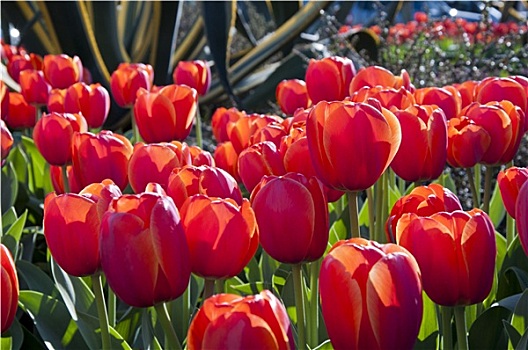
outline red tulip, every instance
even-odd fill
[[[404,88],[403,87],[397,90],[393,88],[386,88],[378,86],[374,87],[370,87],[364,86],[353,94],[351,97],[351,101],[356,102],[368,102],[368,98],[375,98],[380,102],[381,106],[394,112],[397,110],[403,110],[413,106],[415,103],[414,95]]]
[[[74,113],[81,112],[85,118],[90,128],[100,128],[104,123],[108,115],[110,108],[110,97],[108,91],[102,86],[99,83],[90,85],[80,82],[72,85],[68,88],[64,98],[64,108],[67,112]]]
[[[28,55],[27,54],[19,55],[13,55],[9,60],[7,64],[7,68],[8,74],[12,77],[15,82],[20,83],[19,77],[21,72],[25,70],[42,70],[42,58],[38,55],[32,53]]]
[[[38,105],[43,105],[47,103],[51,87],[45,79],[42,71],[32,70],[25,70],[20,73],[20,82],[21,92],[27,102],[31,104]]]
[[[447,162],[453,167],[470,168],[480,162],[490,146],[491,142],[491,137],[484,127],[478,125],[472,120],[465,116],[451,119],[447,121],[448,135]]]
[[[342,100],[349,95],[348,88],[352,79],[357,74],[353,63],[351,59],[344,57],[334,56],[324,58],[320,60],[311,59],[307,68],[305,78],[308,94],[314,104],[324,100],[327,101],[333,101]]]
[[[152,93],[145,90],[141,90],[134,106],[134,115],[140,135],[147,143],[162,142],[169,142],[175,140],[183,141],[189,134],[194,121],[197,107],[197,94],[195,89],[182,85],[169,85],[161,89],[159,93]]]
[[[3,333],[10,328],[14,320],[18,306],[19,292],[19,286],[16,268],[11,254],[4,244],[0,244],[1,262],[1,289],[2,293],[0,310],[1,318],[1,328],[0,332]]]
[[[241,200],[241,206],[231,199],[213,198],[198,194],[191,197],[186,201],[181,210],[182,222],[190,253],[191,271],[198,276],[210,279],[230,278],[239,274],[249,262],[255,253],[259,244],[259,235],[254,213],[247,199]]]
[[[79,185],[84,186],[96,182],[100,182],[107,178],[113,180],[120,189],[124,190],[128,183],[128,178],[127,174],[128,166],[128,162],[133,152],[133,148],[129,140],[123,136],[104,130],[97,134],[86,132],[74,133],[72,141],[72,155],[73,171],[77,178]]]
[[[136,195],[125,195],[111,202],[107,212],[103,217],[101,225],[101,264],[109,285],[119,298],[129,305],[136,307],[147,307],[177,298],[184,292],[188,285],[191,271],[189,251],[178,211],[171,198],[158,193],[149,192]]]
[[[279,123],[283,122],[283,119],[276,116],[252,114],[241,118],[236,121],[227,124],[227,134],[237,154],[240,154],[241,152],[252,144],[252,136],[258,132],[262,128],[272,123]]]
[[[233,199],[239,206],[242,205],[242,195],[237,182],[232,176],[222,169],[206,166],[192,166],[191,165],[180,168],[173,169],[168,178],[167,193],[174,201],[177,207],[181,209],[186,199],[194,195],[201,194],[210,197],[229,198]]]
[[[4,121],[0,119],[1,142],[1,157],[2,164],[3,166],[4,161],[7,157],[13,145],[14,141],[13,137],[11,133],[7,127]]]
[[[357,191],[366,189],[374,184],[392,161],[400,145],[401,139],[401,129],[398,121],[392,112],[381,107],[376,100],[370,100],[375,106],[369,104],[346,102],[319,103],[311,111],[307,122],[306,129],[311,158],[318,177],[327,185],[332,188],[346,191]],[[344,155],[344,149],[353,152],[352,156]]]
[[[528,255],[528,182],[527,180],[521,188],[520,188],[516,203],[515,216],[516,220],[516,224],[519,236],[520,241],[526,255]]]
[[[395,76],[391,71],[379,66],[368,66],[370,67],[361,68],[351,81],[349,88],[350,95],[352,95],[361,88],[365,86],[372,87],[380,86],[382,88],[393,88],[398,89],[403,86],[406,89],[412,92],[413,88],[411,86],[410,80],[407,72],[403,69],[400,77]]]
[[[272,122],[262,127],[252,134],[250,138],[250,145],[254,145],[261,142],[268,141],[272,142],[278,148],[280,145],[281,139],[287,135],[286,127],[281,123],[276,122]]]
[[[195,89],[200,96],[204,96],[207,92],[210,86],[211,76],[211,72],[209,66],[206,61],[197,60],[195,61],[180,61],[174,70],[173,77],[174,84],[181,85],[186,85]]]
[[[67,89],[52,89],[49,94],[47,102],[47,108],[49,113],[55,112],[60,113],[64,113],[65,111],[65,106],[64,106]]]
[[[101,267],[100,252],[100,232],[101,218],[112,199],[121,196],[121,190],[110,180],[106,180],[101,183],[90,185],[78,194],[70,193],[57,196],[54,192],[46,197],[44,211],[44,233],[47,244],[53,257],[59,266],[70,275],[79,277],[91,275],[97,272]]]
[[[83,68],[81,61],[78,56],[70,57],[64,54],[59,55],[45,55],[43,62],[43,71],[46,78],[53,88],[63,89],[68,87],[73,84],[82,80]]]
[[[315,177],[309,178],[297,173],[289,173],[279,177],[273,176],[265,177],[253,191],[251,195],[251,201],[258,223],[260,235],[260,242],[264,250],[274,259],[283,263],[295,264],[314,261],[321,257],[325,250],[328,242],[329,224],[327,205],[321,182]]]
[[[492,101],[496,101],[507,100],[520,107],[525,113],[528,112],[527,92],[523,86],[518,82],[510,78],[505,78],[491,77],[480,82],[476,92],[476,101],[482,104]]]
[[[21,94],[13,92],[9,92],[9,103],[8,114],[6,115],[4,120],[10,129],[18,129],[31,128],[35,126],[36,120],[36,108],[28,103]]]
[[[192,145],[194,146],[189,146],[190,155],[191,157],[191,161],[192,165],[198,166],[205,165],[214,167],[215,165],[215,161],[213,157],[210,152],[204,150],[197,146]]]
[[[303,80],[295,79],[289,80],[284,80],[280,82],[277,86],[275,93],[277,102],[284,113],[291,115],[299,108],[305,109],[311,106],[311,101],[308,95],[307,90],[306,84]]]
[[[461,96],[461,108],[464,108],[473,102],[475,102],[475,91],[478,84],[478,82],[476,81],[467,81],[460,84],[453,84],[453,85],[459,92]]]
[[[61,166],[50,165],[50,174],[51,182],[55,192],[57,195],[66,193],[64,188],[63,171]],[[79,193],[83,188],[78,184],[78,180],[73,171],[73,166],[67,164],[67,177],[70,190],[70,193]]]
[[[186,144],[183,144],[179,143],[166,143],[150,144],[138,143],[134,146],[134,150],[128,164],[128,176],[132,189],[137,193],[143,192],[147,184],[151,182],[158,183],[162,188],[166,190],[169,176],[174,168],[180,168],[191,163],[190,152]]]
[[[8,114],[9,106],[10,102],[9,97],[9,90],[6,84],[2,81],[0,81],[0,98],[1,102],[0,107],[0,119],[5,119]]]
[[[435,213],[442,212],[452,212],[456,210],[462,210],[462,206],[457,196],[448,189],[438,184],[432,184],[428,186],[421,186],[414,188],[409,194],[398,199],[391,210],[385,227],[388,241],[395,243],[395,235],[398,222],[405,213],[413,213],[419,216],[430,216]]]
[[[335,349],[412,349],[419,331],[422,318],[422,286],[420,272],[416,260],[405,248],[392,244],[381,244],[360,238],[337,242],[324,259],[321,267],[319,284],[322,312],[331,343]]]
[[[444,112],[435,106],[419,105],[415,105],[403,110],[395,111],[395,115],[398,119],[400,123],[402,137],[400,146],[390,166],[398,176],[407,181],[427,181],[437,179],[442,173],[446,162],[447,152],[447,133],[446,118]]]
[[[286,350],[295,348],[290,321],[285,308],[280,301],[267,289],[258,294],[244,297],[232,294],[218,294],[206,299],[190,325],[187,337],[188,350],[205,349],[231,349],[235,350],[252,349],[269,349]]]
[[[425,291],[434,303],[445,306],[455,306],[475,304],[484,300],[488,295],[491,289],[494,276],[496,252],[495,233],[493,224],[487,214],[479,209],[474,209],[470,211],[439,212],[428,217],[421,217],[413,213],[404,214],[399,220],[396,230],[396,239],[398,243],[409,250],[416,259],[422,272],[423,286]]]
[[[229,141],[229,138],[227,130],[227,125],[231,122],[235,122],[241,118],[246,116],[245,112],[238,111],[237,109],[233,107],[227,110],[225,107],[220,107],[216,109],[211,118],[211,122],[213,134],[217,142],[221,143],[222,142]]]
[[[526,181],[528,182],[528,168],[511,167],[505,170],[501,170],[498,175],[497,180],[504,205],[509,215],[515,219],[516,204],[520,189]]]
[[[238,171],[244,185],[250,193],[265,175],[283,175],[287,172],[284,168],[282,156],[275,145],[269,141],[264,141],[246,148],[245,150],[241,152],[238,158]]]
[[[448,120],[458,116],[461,110],[462,99],[460,93],[455,89],[448,90],[443,88],[433,87],[426,88],[418,89],[413,93],[417,103],[420,104],[436,105],[444,111],[445,115]]]
[[[236,179],[237,183],[241,181],[240,176],[238,172],[238,155],[235,150],[232,143],[229,141],[221,143],[217,146],[214,153],[214,157],[217,167],[223,169]]]
[[[83,116],[79,114],[63,113],[54,113],[44,114],[41,119],[37,122],[33,131],[33,136],[35,144],[46,161],[52,165],[62,166],[68,164],[72,158],[72,137],[75,132],[87,132],[87,126],[86,121]]]
[[[116,103],[121,107],[130,107],[135,104],[137,92],[141,88],[146,89],[147,91],[151,89],[153,82],[153,71],[152,66],[143,64],[131,64],[122,63],[118,67],[112,74],[110,84],[112,95]]]

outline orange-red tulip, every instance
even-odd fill
[[[473,102],[475,102],[475,91],[478,84],[478,83],[479,82],[470,80],[471,81],[467,81],[460,84],[453,84],[453,85],[459,92],[461,96],[461,108],[464,108]]]
[[[388,70],[379,66],[370,66],[368,67],[361,68],[351,81],[349,88],[350,95],[352,95],[361,88],[365,86],[370,87],[374,87],[379,86],[383,88],[393,88],[398,89],[402,87],[412,92],[414,88],[410,82],[409,74],[403,69],[400,77],[396,76]]]
[[[165,143],[151,144],[137,143],[134,147],[133,152],[128,164],[128,176],[130,184],[135,193],[139,193],[144,191],[147,184],[151,182],[158,183],[162,188],[166,190],[169,176],[174,168],[179,168],[191,164],[190,151],[186,144],[176,143]]]
[[[127,174],[128,166],[128,162],[133,152],[133,148],[129,140],[123,136],[104,130],[97,134],[86,132],[82,133],[74,133],[72,141],[72,157],[73,171],[80,186],[84,187],[92,183],[99,182],[107,178],[113,180],[120,189],[124,190],[128,183],[128,178]]]
[[[238,158],[238,172],[246,188],[250,193],[265,175],[283,175],[287,172],[284,167],[282,156],[275,144],[269,141],[265,141],[252,145],[241,152]]]
[[[44,209],[44,235],[52,256],[60,267],[69,274],[73,276],[86,276],[94,274],[101,268],[100,249],[100,231],[101,219],[109,204],[112,199],[121,196],[121,190],[110,180],[106,180],[101,183],[88,186],[78,194],[70,193],[57,196],[56,194],[52,193],[46,197]]]
[[[153,71],[152,66],[145,64],[131,64],[122,63],[118,67],[112,74],[110,84],[112,96],[117,104],[121,107],[130,107],[135,104],[137,92],[141,88],[146,89],[148,92],[151,88],[153,83]]]
[[[7,65],[7,69],[8,73],[15,82],[20,83],[19,77],[21,72],[25,70],[42,70],[42,58],[38,55],[31,53],[32,54],[14,55],[9,59]]]
[[[18,278],[16,268],[11,254],[5,245],[0,243],[1,265],[1,290],[2,292],[0,312],[1,318],[0,320],[1,326],[0,332],[3,333],[10,328],[14,320],[18,306],[19,290]]]
[[[528,255],[528,182],[527,180],[521,188],[520,188],[516,203],[516,224],[519,236],[520,241],[526,255]]]
[[[4,121],[0,119],[1,142],[1,156],[2,166],[4,162],[4,161],[7,157],[10,151],[12,146],[13,146],[14,140],[12,135]]]
[[[235,122],[231,122],[227,124],[227,134],[237,154],[240,154],[241,152],[252,144],[252,136],[258,132],[262,128],[272,123],[279,123],[284,122],[282,118],[276,116],[256,114],[253,114],[242,117]]]
[[[167,193],[174,201],[177,207],[181,209],[186,199],[194,195],[201,194],[210,197],[229,198],[233,199],[238,205],[242,205],[242,195],[237,182],[232,176],[222,169],[208,166],[183,166],[185,167],[173,169],[168,178]]]
[[[8,114],[9,106],[10,102],[9,101],[9,90],[6,84],[2,81],[0,81],[0,101],[1,99],[0,106],[0,119],[5,119]]]
[[[173,72],[173,83],[179,85],[186,85],[195,89],[200,96],[205,95],[209,89],[211,78],[211,72],[209,66],[206,61],[198,60],[193,61],[180,61]]]
[[[510,101],[515,105],[520,107],[525,113],[528,112],[528,106],[527,93],[523,86],[518,82],[510,78],[506,78],[490,77],[480,82],[476,92],[476,101],[482,104],[493,101],[497,101],[506,100]]]
[[[25,100],[22,94],[14,92],[9,92],[9,105],[8,112],[4,119],[6,123],[10,129],[18,129],[31,128],[35,126],[36,120],[36,108]]]
[[[484,127],[478,125],[472,120],[465,116],[461,116],[447,121],[448,135],[447,161],[452,167],[471,168],[481,161],[491,144],[491,137]]]
[[[191,197],[186,201],[181,210],[182,222],[190,253],[191,271],[198,276],[209,279],[231,278],[239,274],[249,262],[255,253],[259,244],[259,238],[255,215],[247,199],[241,200],[241,204],[237,204],[234,200],[206,196],[199,194]]]
[[[83,67],[81,61],[78,56],[70,57],[64,54],[59,55],[44,55],[43,68],[44,75],[52,87],[62,89],[66,88],[73,84],[82,80],[83,76]]]
[[[428,186],[420,186],[415,188],[408,194],[398,199],[391,210],[385,227],[388,240],[393,243],[396,243],[395,236],[397,224],[402,215],[406,213],[413,213],[419,216],[430,216],[435,213],[442,212],[451,212],[457,210],[462,210],[461,203],[455,194],[448,189],[438,184],[432,184]]]
[[[443,111],[435,106],[421,105],[415,105],[403,110],[399,110],[394,113],[400,123],[402,137],[400,146],[390,166],[398,176],[407,181],[427,181],[437,179],[442,173],[445,165],[447,154],[447,123],[445,115]]]
[[[244,297],[232,294],[218,294],[206,299],[190,325],[187,337],[188,350],[209,349],[226,349],[241,350],[246,349],[279,350],[287,350],[295,348],[291,324],[285,308],[280,301],[269,290],[264,290],[258,294]]]
[[[317,60],[311,59],[305,74],[305,78],[308,94],[313,103],[315,104],[321,101],[333,101],[342,100],[349,95],[348,89],[352,78],[357,74],[353,62],[349,58],[336,56],[332,56]]]
[[[147,143],[162,142],[168,142],[176,140],[182,141],[189,135],[195,118],[197,107],[197,93],[194,89],[184,85],[169,85],[164,87],[157,93],[148,92],[145,90],[140,90],[134,108],[134,115],[139,132],[141,136]]]
[[[306,129],[311,158],[318,177],[329,187],[345,191],[358,191],[366,189],[374,184],[392,161],[400,145],[401,139],[401,128],[397,119],[393,113],[386,109],[382,108],[376,100],[371,99],[372,105],[363,103],[343,102],[321,102],[312,109],[308,118]]]
[[[218,143],[229,141],[229,138],[227,130],[227,125],[231,122],[235,122],[241,118],[246,116],[245,112],[240,111],[233,107],[227,110],[225,107],[220,107],[216,109],[211,118],[212,131],[215,138]]]
[[[266,176],[253,191],[251,195],[251,201],[258,223],[260,235],[260,242],[264,250],[274,259],[283,263],[295,264],[314,261],[321,257],[327,246],[329,234],[329,222],[327,206],[327,202],[321,182],[316,177],[308,178],[298,173],[289,173],[283,176]]]
[[[204,150],[197,146],[193,145],[194,146],[189,146],[190,155],[191,157],[191,161],[192,165],[198,166],[205,165],[214,167],[216,165],[213,156],[210,152]]]
[[[409,250],[416,259],[422,273],[423,287],[431,300],[440,305],[447,306],[457,306],[474,304],[483,301],[488,295],[491,289],[494,276],[496,252],[495,233],[493,224],[487,214],[479,209],[474,209],[470,211],[439,212],[428,217],[421,217],[413,213],[404,214],[399,220],[396,230],[396,239],[398,243]]]
[[[65,106],[64,106],[67,89],[52,89],[49,94],[47,102],[47,109],[49,113],[54,112],[60,113],[64,113],[65,111]]]
[[[79,114],[65,113],[54,113],[44,114],[41,119],[37,122],[33,131],[33,136],[35,144],[46,161],[52,165],[62,166],[68,164],[72,158],[72,137],[75,132],[87,132],[87,123],[83,116]]]
[[[104,123],[108,115],[110,108],[110,97],[108,91],[102,86],[99,83],[90,85],[81,82],[71,85],[67,90],[64,99],[64,108],[66,112],[75,113],[81,112],[85,118],[90,128],[100,128]]]
[[[305,109],[311,106],[311,101],[308,95],[307,90],[306,84],[303,80],[295,79],[289,80],[284,80],[280,82],[277,86],[275,93],[277,102],[284,113],[291,115],[299,108]]]
[[[63,172],[62,167],[58,166],[50,165],[50,174],[51,182],[55,192],[57,195],[65,193],[64,185]],[[78,193],[83,189],[78,183],[77,177],[75,175],[73,170],[73,166],[67,164],[67,177],[70,190],[70,193]]]
[[[264,141],[269,141],[275,144],[278,148],[280,145],[281,139],[287,135],[286,127],[281,123],[276,122],[272,122],[259,129],[251,135],[250,140],[250,146]]]
[[[368,102],[368,98],[375,98],[380,102],[381,106],[392,111],[401,110],[408,108],[415,104],[415,100],[413,94],[404,88],[402,87],[398,89],[378,86],[374,87],[370,87],[364,86],[353,94],[350,99],[354,102]]]
[[[32,70],[25,70],[20,73],[20,82],[21,92],[27,102],[32,104],[39,105],[39,104],[43,105],[47,103],[51,87],[45,79],[42,71]]]
[[[498,183],[502,199],[507,212],[511,217],[515,218],[515,214],[516,204],[520,189],[526,181],[528,182],[528,168],[511,167],[500,171],[497,177],[497,183]]]
[[[422,285],[418,265],[415,259],[405,248],[392,244],[381,244],[360,238],[355,238],[336,243],[322,262],[319,280],[322,312],[330,340],[335,349],[412,349],[419,331],[422,318]]]
[[[229,173],[232,176],[239,182],[241,181],[240,176],[238,172],[238,156],[233,145],[230,141],[221,143],[217,146],[215,150],[214,155],[215,162],[217,167],[222,169]]]
[[[149,192],[136,195],[125,195],[111,202],[107,212],[103,217],[101,225],[101,264],[109,285],[119,298],[129,305],[136,307],[148,307],[163,302],[175,299],[181,295],[188,286],[190,275],[190,262],[189,251],[178,211],[171,198],[158,193]]]
[[[418,89],[414,92],[414,96],[418,104],[436,105],[441,108],[444,112],[448,120],[458,116],[461,110],[462,100],[460,93],[455,89],[448,90],[443,88],[433,87],[428,87],[426,88]]]

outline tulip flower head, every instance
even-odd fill
[[[516,217],[516,205],[519,194],[520,189],[524,183],[528,182],[528,168],[511,167],[500,171],[497,178],[497,181],[505,208],[509,215],[515,219]]]
[[[19,292],[19,286],[17,272],[13,258],[11,254],[5,245],[1,243],[0,247],[1,273],[1,287],[2,294],[0,312],[1,317],[0,322],[1,327],[0,332],[3,333],[10,328],[14,320],[18,306]]]
[[[116,103],[121,107],[125,108],[133,106],[136,99],[136,95],[140,88],[146,89],[148,92],[151,88],[153,83],[153,71],[152,66],[145,64],[131,64],[121,63],[118,67],[112,74],[110,84],[112,95]]]
[[[54,88],[64,89],[77,82],[81,81],[83,76],[83,68],[81,60],[77,56],[71,57],[64,54],[59,55],[45,55],[43,61],[43,69],[44,75],[49,83]]]
[[[196,90],[199,96],[204,96],[210,88],[211,74],[210,68],[207,61],[197,60],[195,61],[180,61],[175,69],[173,73],[173,78],[174,84],[181,85],[186,85]]]
[[[516,224],[521,244],[526,255],[528,255],[528,181],[526,181],[521,188],[520,188],[515,207],[515,212]]]
[[[1,157],[2,167],[4,163],[4,162],[8,155],[14,142],[14,139],[10,131],[4,121],[0,119],[1,142]]]
[[[74,113],[81,112],[86,119],[89,127],[92,128],[100,128],[104,123],[108,115],[110,108],[110,97],[108,91],[102,86],[99,83],[90,85],[81,82],[71,85],[67,90],[64,99],[64,107],[67,112]]]
[[[308,95],[313,102],[315,104],[321,101],[337,101],[342,100],[349,95],[348,89],[352,78],[357,74],[353,62],[349,58],[336,56],[324,58],[320,60],[310,60],[306,73],[305,78]]]
[[[35,126],[36,120],[36,108],[25,100],[22,94],[14,92],[9,92],[9,103],[8,112],[4,119],[7,125],[11,129],[18,129],[31,128]]]
[[[222,142],[229,141],[229,137],[227,131],[227,125],[231,122],[235,122],[241,118],[246,116],[245,112],[239,111],[235,108],[226,109],[225,107],[219,107],[213,114],[211,118],[211,123],[213,134],[217,142],[221,143]]]
[[[311,101],[308,95],[307,90],[306,84],[303,80],[295,79],[289,80],[284,80],[280,82],[277,86],[275,94],[277,102],[284,113],[291,115],[299,108],[305,109],[311,106]]]
[[[21,92],[27,102],[34,105],[44,105],[47,103],[51,87],[47,82],[42,71],[32,70],[25,70],[20,73],[20,82]]]

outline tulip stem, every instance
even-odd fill
[[[70,188],[67,170],[67,165],[65,164],[61,166],[63,183],[64,189],[64,193],[70,193]]]
[[[114,327],[116,323],[116,296],[115,294],[109,286],[108,289],[108,310],[109,326]]]
[[[491,166],[487,166],[486,169],[485,175],[484,194],[482,210],[487,213],[489,214],[489,206],[491,195],[491,182],[493,173],[493,169]]]
[[[190,297],[191,281],[189,281],[189,283],[186,289],[181,297],[182,299],[182,330],[181,334],[186,335],[188,331],[188,328],[190,320]]]
[[[366,190],[367,196],[368,207],[369,229],[369,238],[372,240],[375,233],[374,228],[375,230],[375,223],[374,225],[375,219],[375,209],[374,202],[373,185]]]
[[[358,192],[353,191],[349,191],[347,192],[349,211],[351,230],[351,236],[352,238],[356,237],[359,238],[360,236],[360,231],[358,213],[358,200],[357,196]]]
[[[134,108],[132,108],[130,109],[131,121],[131,125],[133,134],[134,144],[142,141],[142,139],[139,133],[139,131],[136,122],[134,112]]]
[[[301,264],[292,265],[292,269],[294,286],[294,291],[296,308],[297,320],[298,339],[297,348],[303,350],[307,348],[306,345],[304,317],[304,306],[303,289],[302,266]]]
[[[470,188],[473,201],[473,207],[475,208],[479,208],[479,198],[475,184],[475,180],[473,174],[473,169],[471,168],[466,168],[466,171],[468,176],[468,180]]]
[[[220,294],[225,292],[225,279],[217,279],[215,283],[215,289],[217,294]]]
[[[167,308],[165,303],[159,303],[154,306],[159,320],[161,324],[165,334],[166,340],[165,348],[172,349],[182,349],[181,345],[173,326],[168,313]]]
[[[315,348],[318,344],[319,317],[319,301],[318,278],[319,274],[320,266],[322,259],[319,259],[310,263],[310,287],[311,295],[310,293],[309,323],[309,344],[311,348]]]
[[[196,118],[195,130],[196,134],[196,140],[197,146],[203,149],[202,129],[201,115],[199,105],[197,105]]]
[[[508,214],[506,214],[506,247],[509,247],[510,245],[513,241],[515,237],[515,225],[514,218],[512,217]]]
[[[384,224],[387,218],[389,211],[389,196],[390,192],[389,183],[389,176],[386,171],[381,177],[382,185],[383,185],[382,189],[384,196],[380,198],[382,199],[381,208],[380,223],[378,235],[377,240],[378,243],[386,243],[384,231]]]
[[[453,350],[452,331],[451,323],[452,315],[452,308],[447,306],[441,306],[441,312],[442,330],[443,346],[443,350]]]
[[[108,317],[106,309],[105,300],[103,294],[103,288],[100,273],[96,273],[91,276],[92,280],[92,286],[94,293],[98,312],[98,316],[100,324],[102,343],[102,349],[107,350],[111,349],[110,336],[108,320]]]
[[[475,180],[474,182],[477,189],[478,189],[476,194],[477,196],[476,202],[479,203],[478,209],[480,207],[481,199],[480,189],[481,187],[481,168],[480,164],[477,164],[473,167],[474,171],[474,176]]]
[[[214,294],[215,282],[215,280],[214,279],[210,279],[204,278],[204,287],[202,301],[204,301],[210,297]]]
[[[467,350],[468,348],[467,330],[466,323],[465,306],[457,306],[454,308],[454,312],[457,334],[457,342],[459,350]]]

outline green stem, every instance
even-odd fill
[[[319,303],[318,282],[318,278],[319,274],[320,266],[322,259],[318,259],[310,264],[310,289],[311,293],[310,298],[309,318],[308,322],[309,340],[309,344],[311,348],[315,348],[318,344],[319,317]]]
[[[471,168],[466,168],[466,170],[468,177],[468,181],[470,186],[470,190],[472,195],[473,203],[473,207],[475,208],[479,208],[480,204],[479,203],[479,197],[476,186],[475,185],[475,180],[473,174],[473,169]]]
[[[369,239],[373,239],[375,233],[374,228],[375,230],[375,210],[374,201],[373,186],[372,186],[366,190],[367,196],[368,210],[369,216],[368,214],[369,220]]]
[[[452,329],[451,325],[452,313],[452,308],[445,306],[441,306],[442,331],[443,345],[443,350],[452,350],[453,348]]]
[[[294,286],[294,290],[295,300],[297,319],[298,341],[297,348],[303,350],[307,348],[306,344],[305,335],[304,312],[303,284],[302,271],[301,272],[302,264],[296,264],[292,265],[292,269]]]
[[[482,210],[489,214],[489,206],[491,195],[491,183],[492,179],[493,169],[491,166],[487,166],[486,169],[485,175],[484,194]]]
[[[204,278],[204,287],[202,300],[204,301],[210,297],[214,294],[215,281],[214,279],[210,279]]]
[[[181,316],[182,322],[181,321],[182,326],[182,330],[181,334],[185,335],[188,331],[188,328],[190,320],[190,293],[191,283],[189,280],[189,283],[185,291],[181,297],[182,299],[182,318]]]
[[[166,340],[165,348],[172,349],[182,349],[176,333],[173,326],[168,313],[165,303],[161,303],[154,306],[159,320],[161,324],[165,334]]]
[[[381,177],[382,185],[383,185],[382,189],[384,196],[381,198],[382,202],[382,206],[381,210],[379,230],[377,240],[377,242],[382,243],[386,243],[386,236],[384,230],[384,224],[387,219],[389,211],[389,192],[390,194],[389,187],[389,177],[386,171]]]
[[[133,134],[134,144],[142,141],[142,139],[137,126],[134,113],[134,109],[132,108],[130,109],[131,117],[131,123]]]
[[[466,323],[465,308],[464,306],[456,306],[454,309],[455,320],[456,326],[458,350],[468,350],[468,343]]]
[[[506,237],[507,241],[506,243],[506,247],[509,247],[510,245],[513,241],[515,237],[515,222],[513,218],[508,214],[506,214]]]
[[[101,281],[101,277],[100,273],[96,273],[91,276],[92,280],[92,286],[95,296],[96,303],[98,312],[98,316],[100,325],[102,342],[102,349],[104,350],[111,349],[110,336],[108,318],[106,310],[105,301],[103,294],[103,287]]]
[[[215,285],[216,293],[219,294],[224,293],[225,291],[225,279],[217,279]]]
[[[480,190],[481,186],[481,166],[480,164],[476,164],[473,168],[474,169],[475,181],[475,185],[477,189],[477,197],[476,202],[480,204],[479,205],[480,208],[481,198]]]
[[[109,286],[108,288],[108,311],[109,325],[113,327],[116,325],[116,296],[115,294]]]
[[[374,186],[374,193],[375,207],[374,205],[375,217],[374,230],[372,236],[372,240],[375,240],[378,235],[378,230],[379,232],[380,226],[384,224],[382,223],[381,222],[381,214],[382,204],[381,197],[383,194],[382,189],[382,185],[381,181],[378,180]]]
[[[344,201],[345,203],[345,196],[343,195],[335,202],[334,203],[334,208],[336,215],[337,219],[339,219],[340,218],[343,211],[344,205],[345,207]]]
[[[197,104],[196,119],[195,130],[196,134],[196,138],[197,146],[201,148],[203,148],[202,129],[201,115],[200,110],[198,105]]]
[[[352,238],[356,237],[360,237],[360,233],[358,213],[358,201],[357,196],[358,192],[348,191],[347,193],[348,199],[349,215],[350,219],[351,231],[351,236]]]
[[[61,166],[63,182],[64,191],[65,195],[66,193],[70,193],[70,187],[69,182],[67,169],[67,165],[65,164]]]

